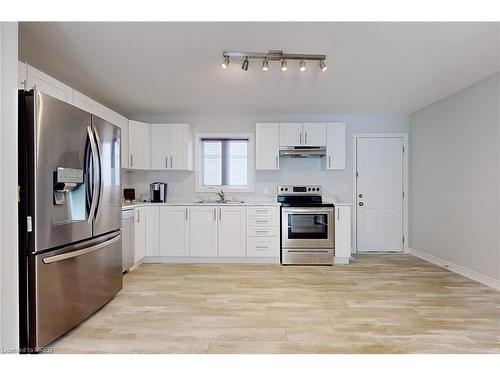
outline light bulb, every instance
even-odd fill
[[[264,71],[268,71],[268,61],[266,58],[263,62],[262,66],[262,70]]]
[[[281,71],[285,72],[288,69],[286,60],[283,59],[282,62],[281,67]]]
[[[229,58],[230,57],[226,56],[221,64],[221,67],[224,69],[226,69],[230,62]]]
[[[299,70],[302,72],[306,70],[306,66],[304,60],[301,60],[300,62],[300,66]]]

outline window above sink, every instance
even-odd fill
[[[252,192],[254,181],[254,147],[253,134],[249,133],[206,133],[204,134],[196,134],[195,140],[196,148],[196,192],[216,192],[222,190],[229,192]]]

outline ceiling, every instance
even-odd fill
[[[498,23],[235,23],[112,23],[51,23],[20,23],[20,58],[124,115],[131,118],[180,116],[222,114],[317,114],[346,113],[409,114],[498,71],[500,66]],[[251,60],[249,71],[242,71],[240,62],[233,61],[225,71],[219,67],[223,50],[264,51],[279,49],[289,53],[318,53],[327,55],[328,71],[321,73],[316,63],[309,62],[305,72],[298,72],[298,62],[289,62],[289,71],[282,73],[278,63],[271,63],[268,73],[260,69],[261,61]]]

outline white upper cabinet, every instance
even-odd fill
[[[193,138],[190,124],[151,124],[151,169],[156,170],[193,170]]]
[[[217,212],[218,208],[214,206],[192,206],[190,209],[190,247],[189,256],[217,256]]]
[[[279,123],[280,129],[280,146],[299,146],[303,145],[302,127],[302,123]]]
[[[150,151],[149,124],[131,120],[129,120],[128,139],[129,137],[129,168],[134,169],[150,169]]]
[[[218,227],[218,256],[227,257],[242,257],[246,255],[246,208],[239,206],[233,206],[231,207],[218,207],[218,218],[219,222]]]
[[[193,170],[193,137],[191,127],[189,124],[170,124],[170,153],[171,163],[170,165],[172,170]]]
[[[279,169],[279,158],[280,136],[280,127],[278,123],[256,123],[256,170],[275,170]]]
[[[162,206],[159,213],[160,217],[160,256],[189,256],[189,207],[183,206]]]
[[[68,103],[73,104],[73,89],[43,72],[29,65],[27,67],[26,88],[29,89],[35,88],[38,90],[58,99],[64,101]]]
[[[167,124],[150,124],[151,146],[151,169],[156,170],[162,170],[169,169],[170,165],[170,126]]]
[[[303,123],[303,145],[312,146],[326,146],[327,131],[326,130],[326,123]]]
[[[280,146],[326,146],[326,123],[280,123]]]
[[[105,113],[107,109],[106,107],[96,101],[81,93],[75,90],[73,92],[73,105],[106,120],[105,117]]]
[[[18,88],[20,89],[24,89],[27,82],[27,64],[22,62],[18,61]]]
[[[330,170],[342,170],[346,169],[346,127],[345,123],[336,122],[336,123],[327,123],[327,129],[326,168]]]

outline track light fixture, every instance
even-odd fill
[[[228,56],[225,56],[222,63],[221,62],[221,67],[224,69],[226,69],[230,62],[230,60]]]
[[[320,70],[323,72],[327,70],[326,61],[326,55],[312,54],[294,54],[284,53],[280,50],[271,50],[267,53],[259,52],[247,52],[227,51],[223,52],[223,61],[220,66],[225,70],[228,66],[231,58],[239,60],[243,58],[242,69],[247,71],[249,67],[249,59],[262,59],[262,71],[269,71],[269,62],[281,62],[281,71],[287,71],[288,69],[287,60],[299,60],[299,71],[304,72],[306,69],[306,60],[319,62]]]
[[[269,67],[268,66],[268,62],[267,58],[265,59],[264,60],[262,66],[262,70],[264,71],[268,71]]]
[[[306,66],[304,60],[301,60],[300,62],[300,66],[299,70],[302,72],[306,70]]]
[[[283,59],[281,65],[281,71],[285,72],[286,70],[287,72],[288,68],[287,63],[285,59]]]
[[[319,64],[320,66],[321,71],[324,72],[327,70],[327,66],[324,60],[321,60]]]
[[[247,71],[249,66],[249,64],[248,57],[243,61],[242,68],[243,70]]]

